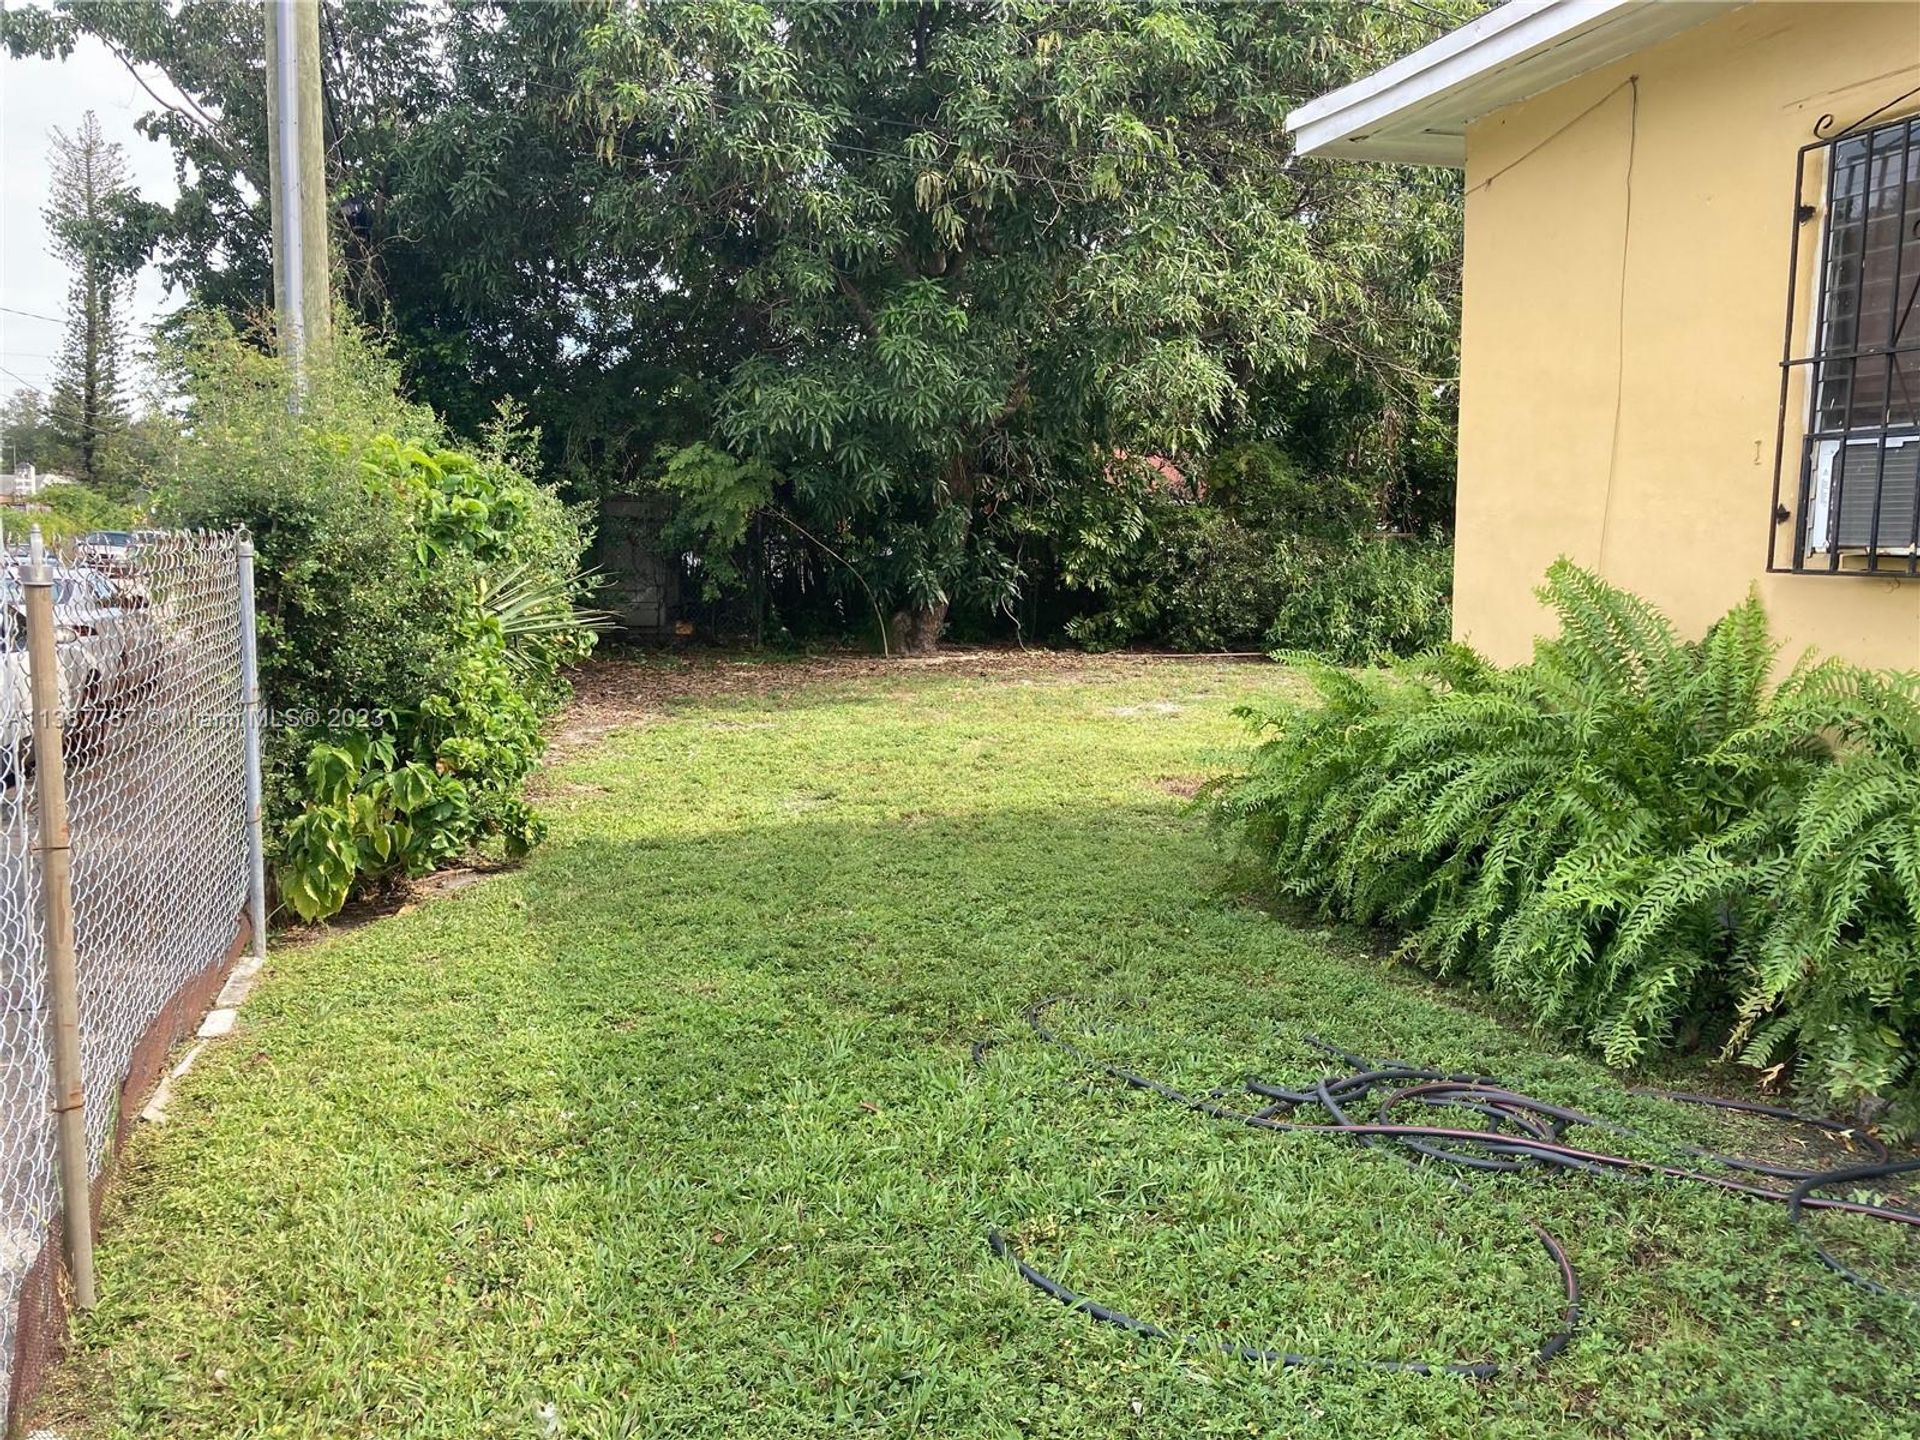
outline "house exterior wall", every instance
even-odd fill
[[[1766,573],[1797,154],[1824,113],[1844,127],[1920,82],[1920,3],[1757,3],[1707,21],[1633,57],[1490,115],[1468,129],[1455,633],[1503,662],[1523,659],[1550,622],[1532,595],[1547,566],[1561,554],[1660,604],[1688,634],[1697,635],[1757,584],[1789,660],[1807,646],[1877,667],[1920,668],[1920,581]],[[1820,218],[1803,227],[1794,353],[1806,354]],[[1785,490],[1790,504],[1805,398],[1797,382],[1789,399]],[[1781,527],[1782,558],[1790,555],[1791,526]],[[1920,110],[1915,96],[1885,118]]]

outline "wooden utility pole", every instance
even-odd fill
[[[282,350],[302,375],[310,360],[325,353],[330,333],[329,240],[323,142],[318,0],[267,0],[265,8],[268,131],[275,297]]]

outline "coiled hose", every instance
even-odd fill
[[[1475,1171],[1501,1174],[1541,1164],[1599,1174],[1639,1174],[1691,1181],[1786,1205],[1791,1223],[1804,1229],[1806,1211],[1829,1210],[1920,1228],[1920,1212],[1816,1192],[1875,1184],[1920,1170],[1920,1160],[1893,1161],[1878,1140],[1835,1122],[1778,1107],[1683,1092],[1641,1091],[1659,1098],[1765,1116],[1860,1143],[1875,1157],[1872,1163],[1839,1169],[1811,1170],[1716,1153],[1691,1145],[1668,1146],[1698,1161],[1792,1185],[1784,1190],[1691,1167],[1650,1161],[1567,1144],[1567,1130],[1580,1125],[1642,1142],[1650,1138],[1631,1128],[1514,1091],[1491,1077],[1443,1072],[1394,1061],[1372,1060],[1308,1035],[1308,1044],[1351,1067],[1347,1073],[1324,1075],[1305,1088],[1286,1088],[1254,1078],[1244,1082],[1244,1093],[1266,1103],[1248,1110],[1224,1103],[1224,1088],[1196,1097],[1154,1078],[1090,1055],[1047,1025],[1048,1012],[1068,998],[1058,995],[1029,1005],[1024,1018],[1036,1037],[1099,1073],[1211,1118],[1282,1133],[1344,1136],[1361,1145],[1393,1144],[1409,1156]],[[1027,1283],[1078,1313],[1148,1338],[1171,1339],[1253,1361],[1292,1367],[1359,1368],[1487,1379],[1501,1372],[1497,1363],[1461,1361],[1432,1365],[1417,1361],[1309,1355],[1181,1336],[1081,1295],[1022,1260],[998,1229],[987,1234],[991,1253],[1009,1260]],[[1539,1343],[1534,1360],[1542,1365],[1566,1349],[1581,1320],[1581,1291],[1563,1243],[1535,1219],[1527,1222],[1554,1263],[1564,1288],[1565,1309],[1556,1328]],[[1477,1115],[1485,1128],[1398,1122],[1395,1111],[1412,1103]],[[1848,1267],[1809,1237],[1810,1248],[1823,1263],[1862,1290],[1920,1305],[1920,1297],[1901,1294]],[[1352,1112],[1381,1092],[1372,1120],[1356,1119]],[[973,1063],[981,1063],[991,1042],[981,1042],[972,1050]],[[1318,1109],[1325,1121],[1293,1119],[1301,1111]],[[1472,1188],[1463,1178],[1448,1176],[1459,1189]]]

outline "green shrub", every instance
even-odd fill
[[[1264,638],[1266,649],[1308,652],[1334,663],[1368,664],[1429,649],[1447,640],[1451,625],[1452,547],[1442,541],[1417,537],[1360,535],[1340,543],[1282,547],[1291,562],[1284,597]]]
[[[1092,532],[1081,532],[1071,556],[1070,580],[1099,597],[1100,607],[1067,623],[1067,634],[1077,643],[1097,650],[1148,642],[1182,650],[1215,651],[1259,648],[1285,593],[1287,574],[1267,537],[1218,509],[1155,498],[1142,505],[1139,535],[1121,556],[1112,559],[1092,551]]]
[[[432,413],[400,399],[397,371],[377,347],[344,325],[330,363],[309,376],[296,411],[285,366],[210,319],[170,359],[189,406],[178,479],[159,499],[169,523],[251,530],[255,546],[270,840],[281,898],[307,920],[336,912],[358,886],[424,871],[485,841],[518,853],[538,839],[541,828],[521,792],[541,747],[541,721],[566,695],[560,669],[592,643],[575,610],[585,536],[580,519],[526,474],[525,447],[505,419],[480,452],[452,450]]]
[[[1404,929],[1406,955],[1437,971],[1466,974],[1526,1008],[1542,1025],[1578,1029],[1614,1063],[1634,1062],[1655,1046],[1713,1040],[1754,1066],[1794,1063],[1802,1087],[1841,1101],[1874,1094],[1893,1101],[1892,1129],[1920,1126],[1920,677],[1872,674],[1836,661],[1804,662],[1769,689],[1776,652],[1757,598],[1733,609],[1700,642],[1684,642],[1654,608],[1561,561],[1541,594],[1560,617],[1560,635],[1540,642],[1530,663],[1503,670],[1454,645],[1373,675],[1310,665],[1317,701],[1253,717],[1266,734],[1247,771],[1214,791],[1220,815],[1259,861],[1277,893],[1312,903],[1328,916]]]
[[[1055,537],[1059,582],[1086,599],[1064,628],[1075,643],[1098,649],[1145,643],[1192,651],[1278,649],[1307,651],[1341,663],[1359,664],[1418,651],[1446,639],[1450,625],[1451,549],[1441,538],[1381,534],[1375,524],[1376,498],[1351,477],[1307,473],[1270,441],[1231,446],[1209,459],[1198,491],[1168,484],[1162,472],[1147,465],[1113,466],[1105,488],[1079,487],[1060,503],[1022,516],[1021,538]]]
[[[38,508],[6,516],[9,539],[20,539],[30,525],[38,525],[49,542],[74,538],[92,531],[131,530],[139,524],[139,513],[134,507],[115,500],[79,482],[63,482],[47,486],[35,497]]]
[[[1309,652],[1336,663],[1363,664],[1419,651],[1446,640],[1450,627],[1451,547],[1441,540],[1359,533],[1320,535],[1264,528],[1236,518],[1223,507],[1151,498],[1142,508],[1139,537],[1121,558],[1096,567],[1078,552],[1070,578],[1099,597],[1099,607],[1068,622],[1067,633],[1076,643],[1099,649],[1147,642],[1192,651],[1281,650]]]

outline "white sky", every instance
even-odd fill
[[[169,204],[177,195],[171,147],[140,135],[134,128],[137,117],[157,106],[106,48],[89,36],[66,61],[16,60],[0,51],[0,308],[0,396],[28,385],[47,391],[64,326],[10,312],[25,311],[58,318],[64,315],[69,274],[49,252],[42,211],[47,201],[49,132],[54,126],[72,132],[88,108],[96,112],[105,136],[123,147],[132,181],[144,198]],[[125,327],[132,350],[142,350],[149,325],[183,298],[166,294],[155,266],[148,265],[138,278]],[[126,372],[137,388],[145,373],[136,365]],[[147,77],[163,95],[172,93],[162,78]]]

